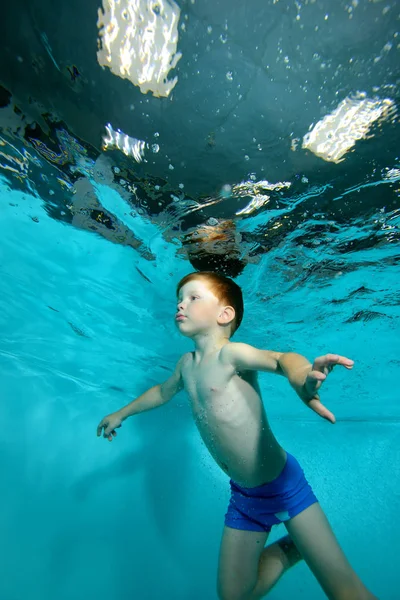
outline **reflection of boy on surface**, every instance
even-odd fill
[[[177,254],[186,254],[193,267],[198,270],[209,269],[214,269],[232,277],[237,277],[249,262],[258,262],[258,258],[250,258],[243,252],[244,246],[242,243],[241,234],[237,231],[235,221],[227,219],[218,219],[210,218],[207,222],[198,226],[194,229],[187,232],[182,239],[182,250]]]
[[[261,350],[246,344],[230,342],[230,337],[239,327],[243,314],[243,302],[240,288],[231,280],[215,273],[201,272],[188,275],[178,284],[176,321],[179,331],[194,342],[196,350],[182,355],[172,376],[164,383],[151,388],[137,399],[101,421],[96,432],[111,441],[122,421],[130,416],[166,403],[183,387],[188,392],[196,425],[208,449],[220,467],[230,476],[231,496],[225,520],[219,558],[218,591],[220,600],[255,600],[264,597],[287,569],[304,558],[328,597],[336,600],[371,600],[375,598],[365,587],[348,562],[297,460],[283,449],[270,429],[257,380],[257,370],[284,375],[302,400],[313,410],[328,421],[335,422],[333,414],[320,402],[318,389],[336,364],[349,369],[353,368],[353,361],[339,355],[329,354],[316,358],[312,365],[299,354]],[[289,535],[264,548],[272,525],[284,522]]]

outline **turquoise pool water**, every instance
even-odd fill
[[[189,341],[179,336],[173,322],[175,284],[192,266],[175,255],[176,248],[164,240],[156,226],[136,214],[135,224],[156,258],[149,262],[130,247],[111,243],[102,237],[51,218],[39,194],[15,189],[11,178],[0,180],[0,319],[2,336],[0,341],[2,485],[0,520],[2,529],[0,597],[5,600],[165,599],[215,599],[217,555],[229,493],[228,479],[211,460],[193,424],[187,398],[183,392],[165,406],[126,421],[112,444],[96,437],[98,420],[168,376],[180,354],[190,348]],[[327,352],[336,352],[356,360],[353,372],[335,371],[323,389],[322,398],[338,420],[334,427],[307,410],[283,378],[260,374],[264,404],[280,443],[300,461],[354,569],[381,600],[399,599],[400,422],[399,371],[399,280],[396,244],[385,243],[343,254],[342,268],[328,271],[317,249],[293,249],[289,240],[262,256],[258,264],[250,264],[236,280],[244,289],[245,317],[236,339],[263,348],[298,351],[311,359]],[[304,563],[287,573],[268,597],[272,599],[318,600],[324,596]],[[103,204],[124,204],[114,190],[102,189]],[[283,525],[274,529],[271,541],[284,533]],[[290,250],[294,259],[289,265],[281,262]]]

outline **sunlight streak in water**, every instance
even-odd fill
[[[232,197],[241,197],[252,196],[252,200],[242,209],[234,213],[237,215],[246,215],[250,214],[261,207],[267,204],[270,198],[270,196],[264,193],[267,190],[271,191],[276,190],[282,190],[291,186],[291,182],[280,182],[273,184],[267,181],[262,180],[257,182],[251,181],[242,182],[233,186],[232,189]]]
[[[346,97],[331,114],[327,115],[315,125],[311,131],[304,136],[302,148],[307,149],[327,161],[337,163],[341,162],[346,152],[355,145],[356,141],[367,137],[368,133],[374,122],[379,122],[387,119],[395,110],[395,105],[393,101],[387,98],[382,100],[366,98],[365,94],[358,93],[353,97]]]
[[[157,97],[167,97],[176,84],[178,78],[167,79],[170,69],[174,68],[181,57],[181,53],[176,53],[178,38],[178,31],[177,27],[180,15],[180,10],[173,0],[103,0],[103,13],[100,8],[98,13],[99,43],[97,58],[100,65],[109,67],[113,74],[127,79],[140,88],[141,92],[145,94],[150,91]]]
[[[103,151],[112,148],[117,148],[123,152],[127,156],[132,156],[138,162],[142,162],[144,155],[145,149],[150,146],[145,142],[129,136],[120,130],[114,131],[110,123],[106,125],[107,136],[103,136]],[[159,147],[157,144],[153,144],[151,148],[154,153],[158,153]]]

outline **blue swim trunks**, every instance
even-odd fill
[[[255,487],[249,488],[241,487],[230,479],[231,496],[227,512],[225,516],[225,525],[235,529],[265,532],[269,532],[272,526],[288,520],[292,518],[310,506],[318,501],[305,477],[304,473],[297,459],[287,452],[287,460],[285,466],[279,476],[271,482]]]

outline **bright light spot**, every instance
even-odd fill
[[[176,53],[178,38],[178,32],[177,28],[181,10],[173,0],[103,0],[104,13],[99,8],[97,25],[99,29],[99,49],[97,53],[97,58],[100,65],[109,68],[115,75],[127,79],[140,88],[141,92],[145,94],[150,91],[157,97],[167,97],[176,84],[177,77],[171,80],[166,79],[170,69],[174,68],[181,57],[181,53]]]
[[[125,155],[134,157],[137,162],[141,162],[143,157],[145,148],[147,146],[145,142],[129,136],[120,131],[114,131],[111,125],[107,123],[106,130],[109,137],[103,137],[103,149],[106,150],[110,148],[117,148],[122,151]]]
[[[396,168],[392,168],[391,170],[390,168],[384,176],[384,179],[396,181],[400,179],[400,169]]]
[[[268,203],[270,196],[266,195],[262,195],[260,194],[255,197],[241,210],[236,212],[235,214],[238,215],[249,214],[253,212],[264,205]]]
[[[268,203],[270,196],[264,193],[267,191],[280,190],[291,186],[291,182],[280,182],[273,184],[265,180],[255,182],[251,180],[250,181],[242,182],[233,186],[232,189],[232,197],[242,197],[253,196],[252,200],[242,209],[234,214],[238,215],[249,214]]]
[[[355,96],[345,98],[332,113],[326,116],[316,124],[314,128],[304,136],[302,147],[308,149],[324,160],[337,163],[342,161],[345,154],[359,139],[365,138],[372,125],[376,121],[383,121],[395,111],[395,104],[391,99],[377,100],[367,99],[364,94],[359,93]]]

